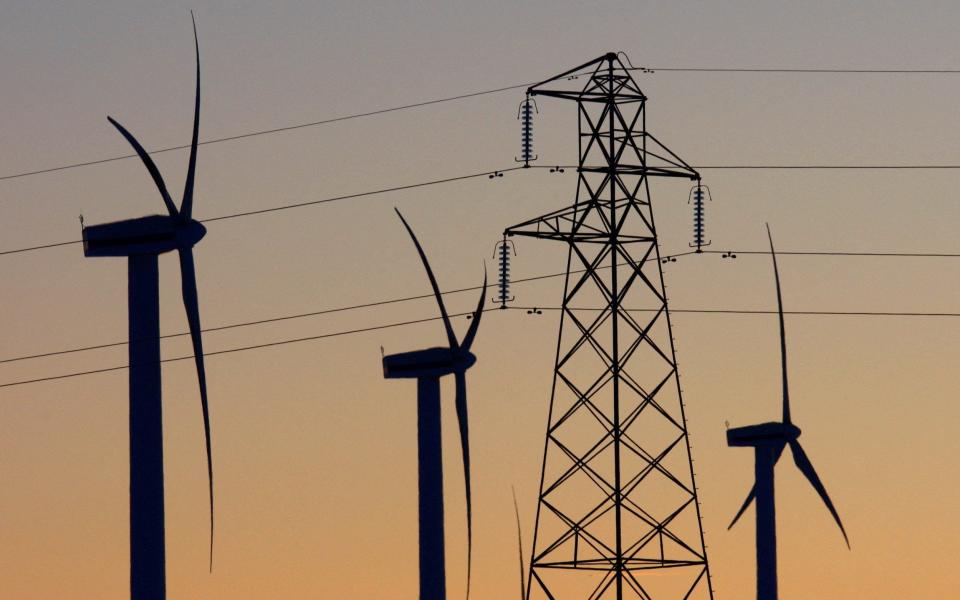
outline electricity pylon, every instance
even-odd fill
[[[566,242],[569,254],[526,598],[573,599],[705,599],[713,596],[698,502],[659,251],[650,198],[650,179],[657,176],[699,180],[699,174],[646,131],[645,97],[615,53],[610,53],[529,88],[528,94],[576,101],[579,115],[579,160],[577,198],[574,205],[508,228],[504,233]]]

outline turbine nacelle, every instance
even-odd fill
[[[440,377],[466,371],[476,362],[476,358],[471,352],[460,349],[456,350],[440,347],[394,354],[383,357],[383,365],[384,377],[388,379],[403,378]]]
[[[778,447],[795,440],[800,436],[801,430],[791,423],[769,422],[761,424],[740,427],[727,430],[727,436],[728,446],[735,447],[758,447],[767,446]]]
[[[205,236],[206,228],[199,222],[191,219],[185,223],[181,218],[162,215],[149,216],[84,227],[82,233],[85,257],[122,257],[135,255],[160,254],[180,249],[191,248]]]

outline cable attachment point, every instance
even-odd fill
[[[693,242],[689,243],[689,247],[696,248],[696,253],[702,253],[702,247],[711,245],[711,241],[705,240],[705,200],[713,201],[709,188],[702,185],[698,178],[697,185],[692,188],[689,195],[688,204],[693,204]]]
[[[535,160],[539,157],[533,154],[533,115],[534,111],[539,112],[536,102],[529,94],[520,104],[518,110],[518,118],[521,122],[521,154],[520,158],[515,158],[515,162],[523,162],[525,168],[529,168],[530,162]]]
[[[506,304],[513,301],[515,297],[510,295],[510,255],[511,251],[516,257],[516,251],[515,246],[512,240],[508,240],[505,233],[503,239],[495,245],[494,258],[498,260],[499,271],[498,275],[498,293],[497,297],[491,299],[493,303],[500,303],[500,309],[507,309]]]

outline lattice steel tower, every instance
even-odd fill
[[[579,116],[579,165],[576,204],[506,229],[506,234],[565,241],[568,248],[567,270],[527,592],[527,598],[574,599],[705,599],[713,596],[702,529],[657,238],[650,199],[651,177],[677,177],[699,181],[699,174],[647,132],[644,109],[646,98],[613,52],[531,87],[528,94],[576,100]]]

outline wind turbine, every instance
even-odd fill
[[[791,420],[787,371],[787,358],[782,298],[775,252],[768,224],[767,229],[774,269],[777,293],[782,371],[783,416],[781,422],[772,422],[735,428],[727,431],[728,446],[754,447],[755,451],[755,484],[728,528],[732,528],[751,503],[756,499],[757,600],[777,600],[776,528],[774,490],[774,468],[785,448],[789,445],[795,464],[817,492],[838,525],[849,548],[849,540],[839,516],[826,490],[809,459],[798,441],[801,431]]]
[[[206,233],[205,226],[192,218],[193,198],[198,140],[200,101],[200,65],[195,20],[193,26],[197,61],[194,119],[188,170],[182,201],[179,210],[174,204],[158,168],[139,142],[114,118],[107,118],[131,145],[146,167],[159,190],[168,213],[91,226],[83,229],[84,254],[88,257],[128,257],[129,361],[130,517],[130,557],[131,597],[135,600],[165,598],[165,551],[163,457],[159,320],[159,288],[158,255],[175,250],[179,253],[182,279],[182,295],[189,326],[198,377],[205,438],[210,509],[210,567],[212,571],[213,533],[213,478],[209,415],[194,261],[192,249]]]
[[[415,246],[425,269],[439,307],[449,345],[390,355],[383,358],[384,378],[417,379],[419,528],[420,600],[443,600],[445,595],[444,524],[440,396],[440,377],[451,374],[455,376],[456,390],[455,403],[460,434],[466,495],[468,545],[467,597],[469,597],[472,544],[472,511],[466,379],[465,373],[476,361],[476,357],[470,352],[482,315],[487,283],[486,272],[478,305],[463,341],[458,342],[445,307],[438,284],[422,247],[412,229],[400,212],[396,210]]]

